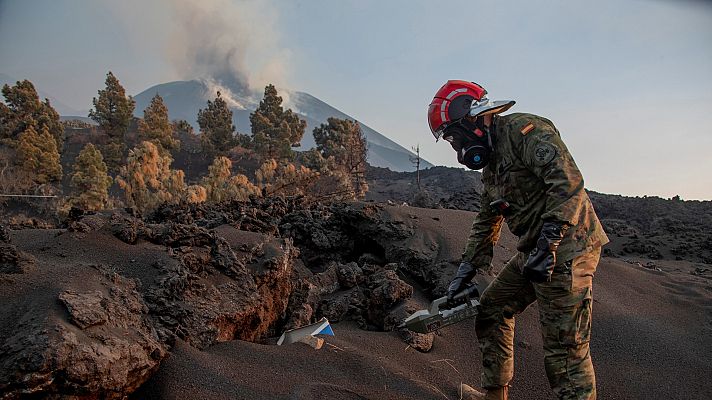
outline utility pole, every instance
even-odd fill
[[[420,192],[420,162],[421,160],[419,152],[419,143],[415,146],[410,148],[414,151],[416,155],[415,157],[411,156],[409,158],[411,162],[416,168],[416,177],[417,187]]]

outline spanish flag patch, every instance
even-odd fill
[[[528,123],[521,129],[521,133],[522,135],[526,135],[535,128],[533,123]]]

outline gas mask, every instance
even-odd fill
[[[457,154],[458,162],[473,170],[479,170],[485,167],[489,161],[492,145],[489,130],[484,124],[483,118],[478,118],[473,122],[464,118],[463,119],[447,128],[444,133],[443,138],[449,142]]]

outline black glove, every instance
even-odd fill
[[[569,226],[554,222],[544,222],[536,247],[531,251],[527,260],[523,267],[523,273],[530,281],[539,283],[550,281],[556,261],[556,252],[561,241]]]
[[[448,287],[447,294],[448,303],[453,303],[453,299],[456,294],[467,287],[467,284],[473,279],[477,272],[477,269],[469,262],[464,261],[460,263],[457,273],[454,278],[451,282]]]

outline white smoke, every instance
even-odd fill
[[[192,0],[165,0],[165,4],[171,15],[172,27],[167,52],[170,61],[180,76],[189,79],[200,78],[214,86],[230,87],[231,91],[221,90],[226,96],[230,93],[242,97],[261,93],[266,85],[271,83],[278,87],[286,87],[290,54],[289,50],[281,46],[279,33],[278,8],[271,0],[212,0],[208,1]]]
[[[148,56],[153,56],[157,53],[164,56],[173,69],[167,76],[186,80],[199,79],[206,88],[202,94],[205,100],[214,100],[218,91],[230,107],[241,109],[253,109],[262,98],[266,84],[275,84],[285,107],[290,107],[290,92],[284,88],[288,87],[291,52],[281,42],[278,0],[157,0],[153,1],[137,0],[110,1],[104,0],[101,4],[123,24],[123,32],[132,45],[140,48]]]
[[[230,87],[226,86],[220,81],[213,78],[200,78],[199,80],[205,88],[202,94],[203,98],[207,100],[214,100],[219,92],[222,99],[224,99],[229,107],[243,110],[256,109],[262,97],[262,92],[255,91],[248,95],[240,96],[234,93]],[[307,115],[299,110],[296,103],[292,102],[291,91],[277,87],[278,94],[282,99],[282,108],[289,109]]]
[[[203,98],[207,100],[212,100],[216,98],[218,91],[221,95],[221,98],[223,98],[229,107],[244,110],[248,108],[247,105],[252,104],[245,101],[238,100],[238,96],[236,96],[231,89],[213,78],[200,78],[201,83],[203,83],[205,90],[202,94]]]

